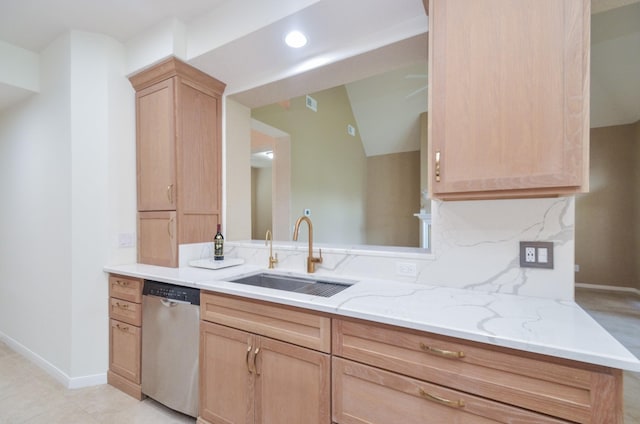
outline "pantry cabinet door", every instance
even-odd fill
[[[175,117],[175,78],[171,78],[151,86],[136,93],[137,169],[138,211],[157,211],[176,210],[177,189],[176,184],[175,153],[176,134]]]

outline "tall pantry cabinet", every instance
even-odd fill
[[[178,267],[178,244],[210,241],[215,233],[216,226],[221,220],[221,99],[225,84],[173,57],[128,78],[136,91],[138,246],[138,263],[174,267]]]

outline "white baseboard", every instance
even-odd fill
[[[581,288],[593,290],[609,291],[614,292],[621,292],[632,293],[640,295],[640,290],[635,288],[627,287],[615,286],[603,285],[580,283],[575,283],[575,288]]]
[[[69,389],[75,389],[103,384],[107,384],[107,377],[106,373],[76,377],[71,377],[42,357],[14,339],[1,332],[0,333],[0,340],[7,344],[10,348],[35,364],[42,369],[48,374],[65,387]]]

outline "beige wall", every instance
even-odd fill
[[[414,151],[368,157],[367,162],[366,230],[367,244],[380,245],[419,247],[420,221],[412,215],[420,211],[420,151]]]
[[[318,112],[306,108],[304,96],[292,99],[288,110],[280,105],[272,105],[252,110],[252,117],[289,134],[291,138],[291,202],[292,218],[295,219],[302,214],[305,207],[311,209],[311,218],[314,224],[314,239],[320,242],[360,244],[365,243],[364,221],[365,223],[365,192],[366,160],[360,137],[353,137],[347,134],[347,124],[355,125],[355,119],[352,113],[345,88],[341,86],[333,89],[311,94],[318,102]],[[306,235],[300,238],[306,239]]]
[[[639,189],[640,177],[638,170],[640,163],[640,123],[591,129],[590,192],[576,197],[576,263],[581,267],[575,278],[577,283],[640,288],[638,258],[640,243]]]
[[[266,212],[266,205],[261,205],[254,207],[257,198],[254,193],[252,200],[252,238],[256,240],[256,235],[261,234],[260,238],[265,237],[266,231],[270,228],[274,240],[291,240],[292,236],[293,221],[291,215],[291,147],[290,136],[283,133],[272,136],[263,132],[272,130],[263,127],[259,130],[251,129],[251,154],[271,150],[273,154],[271,170],[271,183],[270,187],[263,186],[265,190],[269,190],[271,205],[267,215],[261,216],[256,215]],[[252,192],[256,189],[256,181],[252,180]],[[258,221],[263,221],[260,227],[256,227]]]
[[[634,164],[635,176],[635,214],[634,221],[636,224],[636,238],[634,255],[635,259],[634,261],[636,268],[636,276],[635,289],[640,290],[640,188],[640,120],[635,125],[635,159]]]
[[[265,239],[266,231],[272,228],[272,168],[251,168],[252,176],[252,239],[257,240]]]

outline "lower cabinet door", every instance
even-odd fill
[[[340,424],[372,424],[401,423],[406,424],[439,423],[473,424],[504,423],[534,424],[561,423],[568,422],[467,394],[354,362],[334,357],[333,362],[333,421]]]
[[[119,375],[136,384],[140,384],[141,342],[141,328],[136,326],[112,319],[110,322],[110,338],[109,367],[111,371]]]
[[[294,423],[317,424],[330,424],[331,409],[330,368],[330,355],[213,323],[201,321],[200,334],[200,389],[199,422],[214,424],[247,424],[254,423],[275,424]]]
[[[200,328],[200,384],[199,417],[212,424],[239,424],[252,423],[254,418],[253,375],[252,355],[255,350],[255,343],[256,337],[252,334],[207,322],[201,321]]]
[[[331,424],[330,356],[324,353],[263,337],[260,337],[259,351],[255,355],[256,389],[256,423],[271,424],[295,423],[316,424]]]

